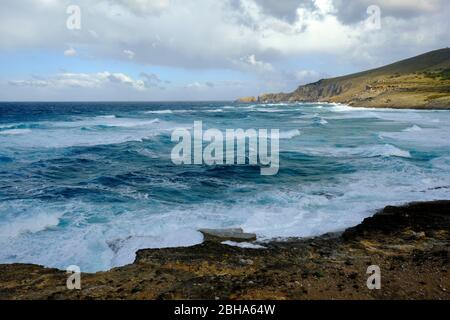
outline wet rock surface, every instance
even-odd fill
[[[250,233],[246,233],[240,228],[233,228],[231,229],[202,229],[198,230],[204,235],[204,241],[219,242],[227,241],[240,242],[249,242],[256,241],[257,237],[256,234]]]
[[[449,262],[448,258],[450,239],[450,201],[423,202],[397,207],[387,207],[359,225],[340,234],[331,234],[309,239],[288,239],[263,244],[266,249],[250,249],[230,246],[210,241],[192,247],[138,250],[133,264],[98,273],[81,275],[81,290],[67,290],[66,285],[67,275],[64,271],[26,264],[0,265],[0,299],[445,299],[449,299],[450,279],[448,272]],[[369,290],[366,285],[367,277],[367,266],[378,265],[381,270],[381,290]]]

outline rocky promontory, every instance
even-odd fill
[[[258,97],[239,99],[240,103],[247,103],[314,102],[340,103],[358,107],[386,108],[435,109],[450,109],[450,47],[431,52],[376,69],[345,76],[317,81],[317,82],[300,86],[295,91],[288,93],[264,94]]]
[[[14,264],[0,265],[0,299],[446,299],[450,299],[449,255],[450,241],[450,200],[409,204],[402,206],[385,208],[355,227],[348,229],[341,233],[330,234],[308,239],[287,239],[262,243],[250,248],[232,246],[215,241],[207,241],[195,246],[183,248],[150,249],[138,250],[134,263],[104,272],[81,275],[81,290],[67,290],[66,285],[67,275],[65,271],[27,264]],[[381,271],[381,290],[370,290],[367,286],[367,267],[377,264]]]

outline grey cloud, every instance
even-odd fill
[[[266,15],[290,22],[294,22],[297,18],[297,9],[302,8],[310,10],[314,10],[316,7],[314,0],[254,0],[254,1],[262,11]],[[241,10],[243,6],[242,0],[231,0],[230,2],[231,6],[237,10]]]
[[[448,0],[430,0],[426,1],[420,0],[353,0],[350,5],[348,0],[333,0],[335,8],[337,9],[337,15],[340,20],[346,24],[350,24],[362,21],[368,17],[367,12],[367,8],[372,5],[380,6],[382,17],[392,17],[405,19],[438,12],[443,7],[446,5]]]
[[[170,4],[170,0],[108,0],[112,4],[118,4],[129,10],[133,13],[137,15],[141,15],[143,16],[151,14],[158,14],[165,10],[169,8]]]
[[[13,86],[22,87],[45,87],[49,85],[48,81],[32,79],[30,80],[14,80],[8,81],[9,85]]]
[[[145,89],[145,83],[141,80],[133,78],[123,73],[112,73],[105,71],[106,72],[92,73],[63,73],[50,76],[46,78],[36,78],[35,75],[32,79],[18,80],[12,80],[8,82],[10,86],[23,87],[50,87],[56,89],[71,87],[74,88],[97,88],[107,86],[109,83],[132,88],[136,90],[141,91]]]
[[[146,88],[158,88],[162,90],[165,90],[165,87],[162,86],[163,83],[167,84],[171,83],[170,82],[160,79],[159,76],[153,73],[140,72],[140,77],[142,78]]]
[[[313,0],[259,0],[254,1],[262,8],[263,12],[274,17],[292,22],[296,20],[297,16],[296,12],[298,8],[303,8],[313,10],[316,8],[315,4]]]
[[[246,7],[243,0],[218,1],[214,0],[99,0],[95,2],[84,0],[77,1],[82,10],[82,30],[73,32],[65,28],[65,7],[70,1],[47,1],[39,6],[37,1],[30,1],[28,6],[12,0],[1,0],[0,5],[0,49],[39,49],[63,51],[69,43],[77,48],[82,48],[86,57],[97,59],[110,59],[130,61],[131,49],[135,55],[132,63],[144,65],[160,65],[190,69],[204,69],[215,68],[232,69],[257,74],[259,69],[269,69],[270,65],[277,66],[285,59],[295,58],[304,53],[335,53],[340,56],[352,51],[366,41],[367,35],[357,26],[343,26],[332,22],[336,13],[341,21],[348,23],[365,19],[368,4],[380,4],[383,14],[404,17],[413,14],[422,14],[427,20],[401,29],[413,38],[417,29],[423,30],[432,36],[446,29],[447,19],[442,21],[442,26],[436,30],[434,12],[444,4],[444,0],[355,0],[351,1],[333,0],[337,11],[323,13],[318,6],[326,4],[326,1],[302,0],[245,0]],[[384,42],[378,41],[376,45],[382,49],[395,40],[400,21],[393,20],[391,26],[383,23]],[[304,8],[304,15],[301,23],[295,20],[296,8]],[[436,36],[435,48],[442,46],[443,41]],[[258,60],[242,61],[243,57],[251,57],[253,54]],[[153,15],[154,10],[159,10],[161,15]],[[264,14],[255,13],[255,6]],[[115,15],[116,11],[123,12],[119,17]],[[144,79],[153,85],[154,80]],[[124,48],[130,54],[124,55]],[[91,36],[94,29],[96,36]]]

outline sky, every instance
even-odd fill
[[[0,101],[149,101],[228,100],[270,92],[290,92],[300,85],[326,78],[370,69],[433,50],[450,46],[450,6],[447,0],[191,0],[1,0],[0,5]]]

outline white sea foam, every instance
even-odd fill
[[[112,127],[121,127],[126,128],[141,127],[151,125],[157,123],[161,122],[160,121],[157,117],[156,119],[146,120],[125,119],[119,119],[114,121],[106,122],[99,123],[98,125],[102,125]]]
[[[450,127],[443,127],[441,128],[422,128],[421,130],[415,129],[406,131],[396,132],[382,132],[378,135],[384,139],[394,140],[394,141],[413,146],[421,146],[422,149],[426,149],[438,147],[446,147],[450,146],[449,140],[450,134]]]
[[[51,231],[35,232],[58,224],[56,220],[48,220],[34,229],[35,233],[23,232],[8,240],[0,238],[0,262],[32,262],[54,267],[64,267],[70,264],[78,264],[86,271],[96,271],[130,263],[134,260],[136,249],[194,245],[201,242],[203,237],[196,231],[200,228],[242,227],[245,231],[257,233],[259,239],[268,239],[273,237],[312,236],[334,231],[338,231],[357,224],[380,208],[385,206],[420,200],[443,199],[448,198],[448,189],[434,189],[446,185],[450,179],[450,173],[440,170],[433,175],[412,165],[400,169],[394,166],[388,168],[381,174],[377,171],[359,171],[351,175],[335,176],[338,181],[331,183],[321,181],[281,187],[273,186],[258,193],[251,197],[236,198],[233,205],[225,203],[210,203],[192,205],[184,208],[169,207],[165,210],[134,204],[127,205],[120,214],[107,204],[93,204],[78,202],[69,202],[58,210],[64,214],[64,219],[70,223],[65,229],[59,228]],[[38,207],[44,211],[54,212],[56,208],[49,208],[50,204],[40,203],[28,207]],[[93,217],[101,219],[102,223],[86,223]],[[19,222],[14,229],[25,230],[31,227],[22,228]],[[235,186],[241,188],[246,186]]]
[[[142,113],[147,114],[165,114],[169,115],[171,114],[188,113],[199,112],[202,110],[200,109],[168,109],[164,110],[151,110],[142,112]]]
[[[167,233],[164,235],[151,235],[143,233],[142,235],[127,237],[124,239],[114,239],[107,242],[109,247],[113,252],[113,256],[111,260],[111,265],[115,266],[128,264],[133,262],[135,258],[135,254],[137,250],[145,248],[177,247],[191,246],[200,243],[202,240],[202,236],[192,229],[187,229],[177,228],[177,229]]]
[[[34,233],[58,226],[61,215],[56,213],[33,212],[33,215],[27,215],[18,217],[5,223],[0,223],[0,237],[11,238],[17,237],[24,233],[31,232],[29,233]]]
[[[317,121],[318,124],[324,125],[328,124],[328,121],[322,118],[319,118]]]
[[[108,119],[113,119],[117,117],[114,115],[102,115],[100,116],[95,117],[97,118]]]
[[[39,123],[46,129],[38,129],[34,130],[32,135],[26,133],[31,133],[31,129],[13,129],[4,131],[0,131],[2,137],[2,142],[3,146],[25,148],[58,148],[76,146],[88,146],[113,144],[136,141],[138,142],[144,139],[151,138],[163,133],[170,131],[181,126],[177,123],[165,122],[155,119],[115,118],[102,118],[94,117],[92,118],[86,118],[75,121],[63,121],[45,122]]]
[[[361,146],[352,148],[336,147],[327,147],[305,148],[300,151],[306,154],[317,156],[340,157],[397,157],[410,158],[411,156],[410,152],[399,148],[389,144],[382,145],[375,145]]]
[[[267,108],[257,108],[254,110],[258,112],[273,113],[278,113],[282,111],[281,109]]]
[[[10,129],[8,130],[0,131],[0,135],[22,135],[27,134],[32,132],[32,130],[28,129]]]
[[[173,111],[169,109],[167,110],[155,110],[145,111],[145,113],[150,114],[172,114],[173,112]]]
[[[280,134],[280,139],[291,139],[295,137],[300,136],[301,134],[300,130],[296,129],[292,129],[294,130],[285,131],[281,131]]]
[[[403,130],[403,131],[408,132],[415,132],[422,131],[422,128],[416,125],[411,126],[413,127],[409,127]]]

